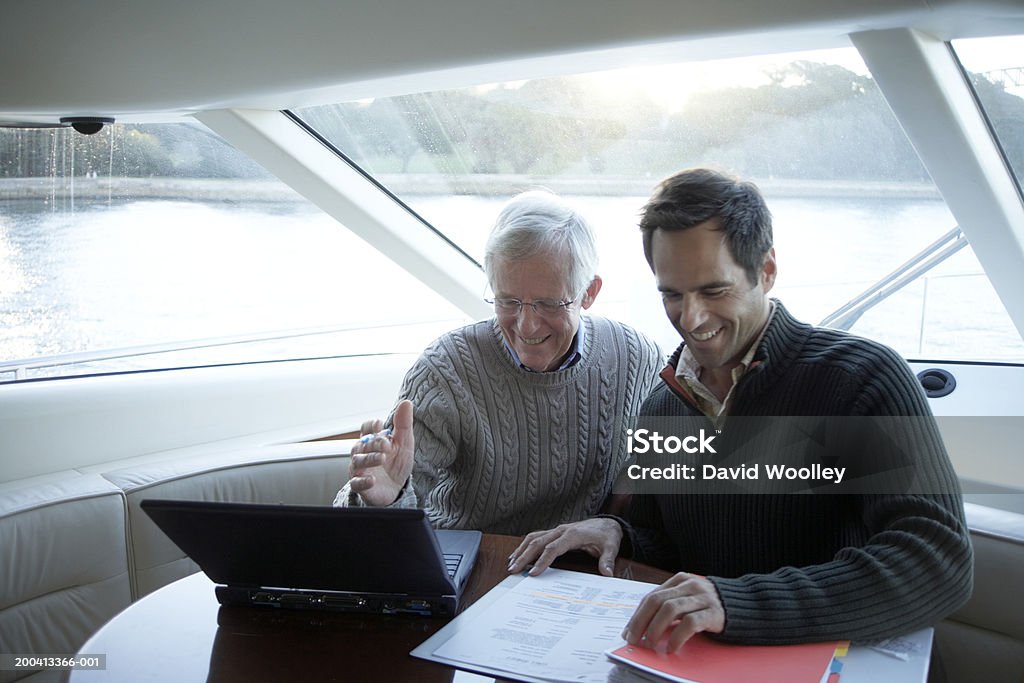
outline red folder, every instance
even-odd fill
[[[610,657],[650,673],[681,683],[734,683],[738,681],[757,681],[761,683],[818,683],[823,679],[837,649],[846,646],[847,642],[823,642],[793,645],[765,646],[738,645],[720,642],[700,633],[688,640],[677,654],[664,654],[645,647],[628,645],[606,652]]]

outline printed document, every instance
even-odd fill
[[[643,596],[653,589],[653,584],[548,568],[540,577],[521,576],[509,577],[493,591],[493,600],[481,600],[412,654],[448,664],[522,680],[606,683],[615,665],[604,654],[606,650],[625,644],[620,635]],[[488,604],[477,609],[481,601]]]
[[[604,652],[627,645],[620,635],[642,598],[654,588],[654,584],[548,568],[541,576],[511,575],[411,652],[412,655],[458,668],[521,681],[540,683],[649,683],[654,679],[630,666],[613,662]],[[851,647],[847,654],[834,657],[828,667],[829,652],[819,665],[825,669],[821,682],[839,677],[842,683],[923,682],[927,677],[932,631],[930,627],[883,644]],[[743,653],[750,647],[722,645]],[[745,664],[757,666],[757,658]]]

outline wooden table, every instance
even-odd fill
[[[408,653],[444,625],[445,620],[420,617],[348,614],[219,606],[212,583],[202,572],[174,582],[137,601],[101,628],[81,649],[82,654],[106,654],[106,671],[75,670],[70,678],[73,683],[93,681],[129,682],[146,681],[184,683],[199,681],[452,681],[455,671],[448,667],[411,657]],[[476,566],[463,596],[463,608],[478,599],[507,576],[507,558],[521,540],[516,537],[485,534]],[[620,558],[616,565],[616,575],[659,584],[671,574]],[[561,559],[555,566],[595,573],[596,559],[578,555]]]

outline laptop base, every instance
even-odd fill
[[[226,606],[249,606],[282,609],[319,610],[348,613],[367,613],[391,615],[410,614],[427,617],[453,617],[457,608],[457,599],[453,596],[421,596],[400,594],[392,595],[368,594],[333,591],[299,590],[281,590],[224,586],[218,585],[216,589],[216,596],[219,602]]]

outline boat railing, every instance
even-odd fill
[[[30,379],[33,372],[67,366],[90,364],[186,351],[193,351],[246,344],[252,344],[339,334],[372,331],[385,331],[389,329],[406,329],[418,323],[403,322],[372,325],[360,324],[305,328],[151,344],[58,354],[31,358],[0,361],[0,383]],[[389,352],[382,349],[369,352],[376,355]],[[364,352],[344,355],[369,355]],[[434,320],[419,324],[437,324]]]
[[[960,227],[956,226],[931,244],[878,281],[827,316],[818,325],[843,330],[849,330],[860,318],[866,312],[919,278],[925,273],[942,263],[969,244]]]

